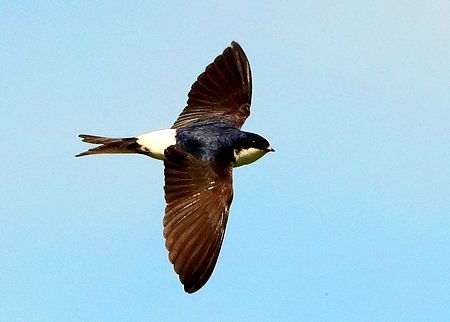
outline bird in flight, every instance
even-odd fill
[[[254,162],[269,152],[274,151],[267,140],[258,134],[242,131],[241,128],[250,113],[252,90],[252,82],[250,66],[246,55],[238,43],[232,42],[199,76],[190,89],[186,106],[170,129],[163,129],[128,138],[114,138],[82,134],[78,135],[83,141],[98,145],[77,155],[77,157],[89,155],[119,153],[137,153],[164,161],[164,189],[166,203],[163,234],[165,238],[170,260],[187,293],[194,293],[204,286],[210,277],[217,262],[223,239],[233,196],[232,173],[233,168]]]

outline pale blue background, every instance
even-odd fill
[[[167,1],[135,2],[102,1],[62,3],[4,1],[0,6],[0,172],[0,321],[410,321],[415,320],[444,321],[450,319],[450,7],[449,1],[187,1],[174,4]],[[233,39],[241,43],[251,62],[254,78],[253,113],[244,128],[264,135],[277,150],[251,166],[235,170],[235,196],[224,245],[215,272],[207,285],[195,295],[185,295],[168,260],[162,235],[162,217],[164,209],[162,163],[142,156],[105,156],[77,159],[72,156],[88,147],[77,140],[78,133],[129,136],[171,125],[183,107],[192,81]]]

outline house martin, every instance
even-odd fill
[[[186,292],[191,293],[198,291],[209,279],[217,262],[223,239],[233,196],[232,173],[233,168],[254,162],[269,152],[274,151],[267,140],[258,134],[242,131],[241,128],[250,113],[252,90],[252,82],[250,66],[246,55],[238,43],[232,42],[205,70],[192,85],[186,106],[170,129],[163,129],[128,138],[114,138],[82,134],[78,135],[83,141],[98,145],[77,155],[77,157],[89,155],[119,153],[136,153],[164,161],[165,199],[167,204],[163,221],[165,238],[170,260]]]

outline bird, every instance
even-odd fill
[[[133,153],[164,161],[164,189],[166,205],[163,221],[163,234],[169,258],[187,293],[194,293],[205,285],[213,273],[223,241],[233,196],[232,176],[233,168],[249,164],[274,151],[267,139],[257,134],[240,130],[249,115],[252,96],[252,76],[249,62],[241,46],[233,40],[230,45],[206,67],[193,84],[188,94],[187,104],[171,127],[154,131],[133,137],[119,138],[81,134],[79,136],[83,142],[98,145],[75,156],[77,157],[100,154]]]

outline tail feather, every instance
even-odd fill
[[[137,142],[137,138],[134,137],[130,138],[114,138],[80,134],[79,136],[83,142],[101,145],[75,155],[77,157],[96,154],[103,154],[126,153],[142,153],[141,147]]]

